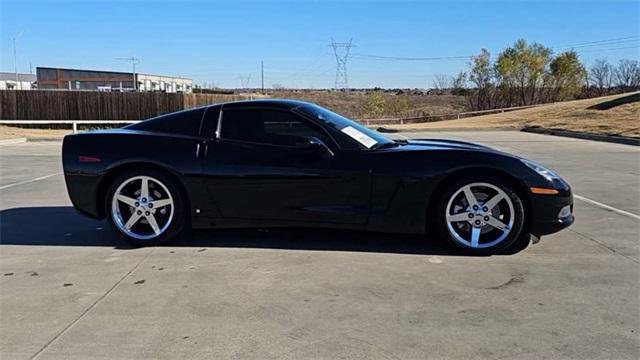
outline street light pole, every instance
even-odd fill
[[[137,92],[137,88],[136,69],[136,65],[140,63],[140,61],[139,59],[134,57],[129,57],[131,58],[115,58],[115,60],[124,60],[129,61],[132,63],[133,73],[133,86],[134,92]]]
[[[137,86],[136,71],[135,69],[136,63],[134,59],[135,58],[132,58],[133,76],[133,82],[134,92],[137,92]]]
[[[17,62],[17,48],[16,43],[18,38],[22,35],[24,31],[20,31],[20,32],[16,34],[13,38],[13,43],[14,63],[14,71],[16,86],[16,90],[18,89],[19,83],[18,79]]]

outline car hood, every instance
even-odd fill
[[[401,146],[390,148],[391,149],[399,151],[413,151],[436,150],[464,150],[481,151],[498,152],[496,150],[486,146],[474,143],[456,140],[440,139],[412,139],[405,142],[407,143],[401,143]]]

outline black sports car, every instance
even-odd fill
[[[217,104],[161,116],[116,130],[89,132],[66,136],[63,145],[63,163],[66,182],[71,202],[80,212],[96,219],[108,218],[118,232],[135,245],[159,244],[175,237],[187,227],[322,227],[416,234],[434,233],[460,249],[475,254],[490,254],[512,249],[573,224],[571,188],[558,175],[539,164],[477,144],[448,140],[392,140],[355,122],[311,103],[288,100],[260,100]]]

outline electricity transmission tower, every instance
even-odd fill
[[[356,45],[352,45],[352,39],[349,40],[349,42],[337,43],[332,37],[330,46],[333,48],[337,63],[335,82],[334,88],[348,90],[347,62],[349,55],[350,49]]]
[[[241,74],[238,78],[240,81],[241,85],[241,89],[245,90],[248,89],[249,84],[251,80],[252,76],[250,74],[246,76],[243,76]]]

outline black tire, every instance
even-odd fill
[[[135,247],[153,246],[165,243],[175,239],[182,235],[185,231],[186,225],[189,224],[187,204],[184,193],[175,180],[161,171],[153,169],[142,169],[138,170],[128,170],[116,176],[107,189],[105,200],[105,213],[111,225],[114,229],[126,242]],[[168,226],[162,233],[151,239],[140,239],[130,236],[121,230],[116,224],[116,220],[112,211],[112,202],[116,191],[122,183],[136,176],[145,176],[150,177],[159,181],[165,186],[173,199],[173,216],[170,220]]]
[[[445,187],[438,196],[434,206],[429,209],[436,213],[430,214],[432,219],[435,219],[431,223],[435,229],[436,235],[443,240],[450,246],[462,253],[470,255],[491,255],[505,253],[514,253],[522,250],[528,246],[530,237],[525,228],[527,221],[526,217],[527,215],[522,200],[515,189],[508,182],[497,176],[477,174],[479,175],[466,176],[462,179],[453,181]],[[452,196],[465,186],[474,183],[487,183],[497,187],[506,193],[513,205],[514,221],[509,234],[501,241],[493,246],[482,248],[475,248],[462,243],[456,239],[449,229],[446,218],[447,214],[447,205]]]

